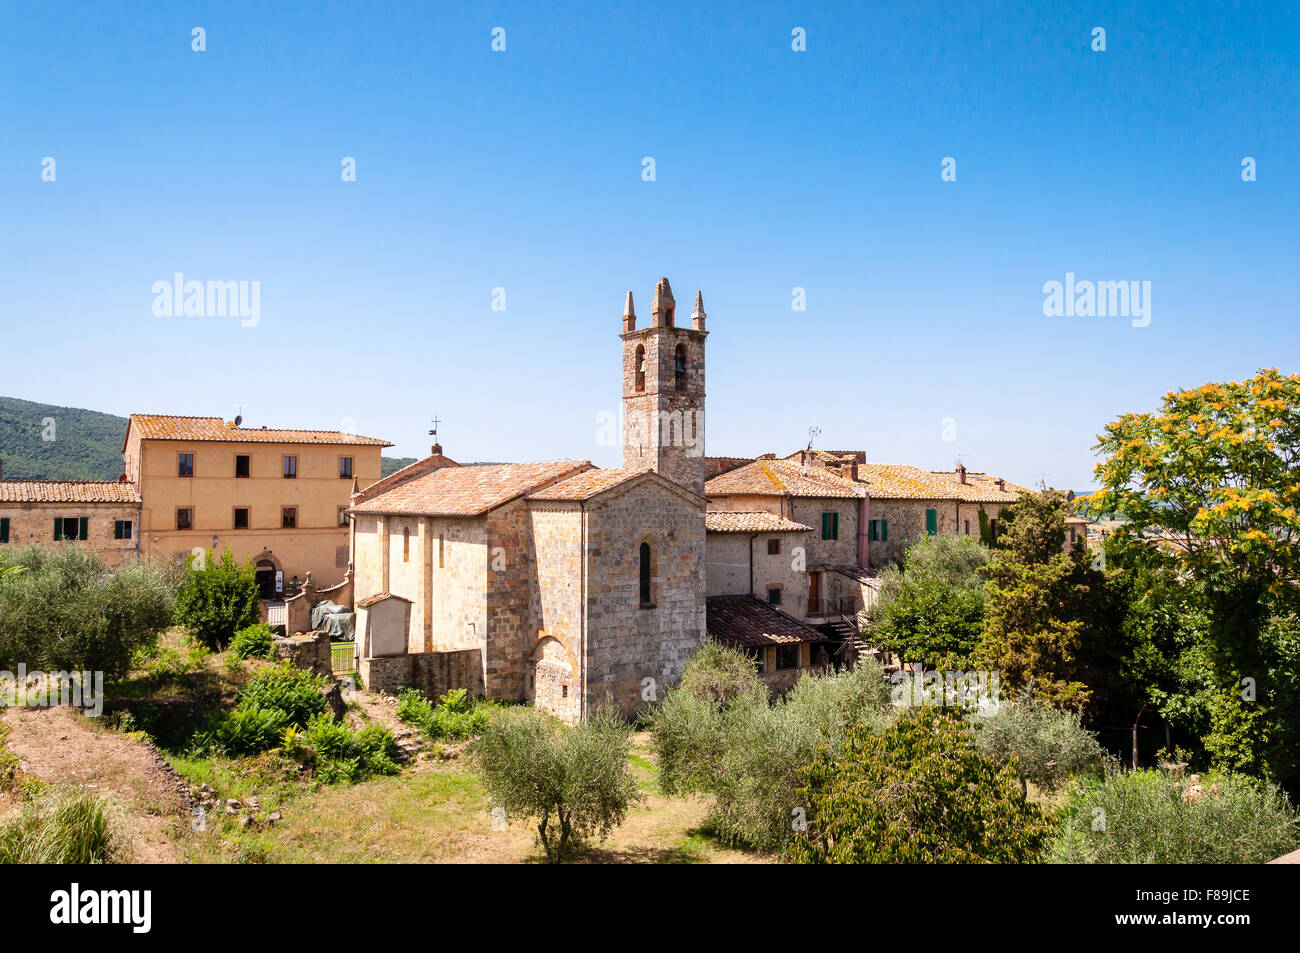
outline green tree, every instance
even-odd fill
[[[258,621],[259,590],[252,561],[237,565],[231,550],[227,545],[218,561],[206,552],[202,558],[194,556],[187,558],[186,573],[176,600],[177,621],[208,647],[217,650],[226,645],[235,633]]]
[[[1266,368],[1250,379],[1166,393],[1159,412],[1127,414],[1108,424],[1096,447],[1104,457],[1095,470],[1102,487],[1089,501],[1093,509],[1115,511],[1126,521],[1119,532],[1131,537],[1156,536],[1173,550],[1183,570],[1203,588],[1209,621],[1206,655],[1214,683],[1207,705],[1210,725],[1204,743],[1218,765],[1279,777],[1296,776],[1295,750],[1300,746],[1300,728],[1286,712],[1291,687],[1284,678],[1295,664],[1288,639],[1266,637],[1278,628],[1271,619],[1295,610],[1300,596],[1300,374],[1284,375]]]
[[[968,720],[974,732],[976,747],[999,766],[1010,766],[1020,781],[1022,793],[1026,793],[1028,781],[1047,791],[1053,791],[1069,778],[1085,772],[1100,772],[1109,757],[1094,734],[1083,727],[1079,713],[1055,708],[1026,690],[1016,702],[1002,702],[996,714],[971,716]]]
[[[609,710],[599,710],[582,724],[568,727],[531,708],[505,709],[491,719],[472,748],[472,758],[487,787],[493,808],[503,809],[506,819],[527,818],[537,824],[539,841],[548,862],[559,863],[569,858],[578,847],[593,837],[603,838],[624,820],[631,804],[642,799],[629,767],[630,728]]]
[[[989,551],[970,537],[935,537],[925,537],[907,546],[901,571],[891,566],[881,571],[879,598],[870,613],[870,636],[906,661],[932,662],[944,655],[966,656],[975,648],[985,624],[985,578],[982,571],[989,561]]]
[[[1000,538],[998,555],[988,568],[987,623],[974,657],[982,667],[999,671],[1002,687],[1016,692],[1033,683],[1037,691],[1059,705],[1081,709],[1092,694],[1084,680],[1085,666],[1078,656],[1086,633],[1097,627],[1100,574],[1092,570],[1081,545],[1066,553],[1064,548],[1069,500],[1057,490],[1024,494],[1009,510],[1006,530]]]
[[[808,806],[808,824],[802,836],[791,841],[790,858],[798,863],[1026,863],[1038,860],[1051,830],[1038,808],[1024,798],[1013,770],[981,755],[968,729],[950,709],[910,708],[879,735],[858,726],[850,728],[838,756],[824,746],[801,772],[800,802]]]

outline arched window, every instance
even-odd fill
[[[640,546],[639,556],[640,600],[642,606],[652,605],[651,590],[651,549],[648,543],[643,542]]]
[[[686,356],[685,348],[683,344],[678,344],[675,351],[674,367],[675,371],[675,388],[679,391],[684,391],[687,385]]]
[[[638,345],[635,352],[635,391],[644,393],[646,372],[645,363],[645,351],[644,346]]]

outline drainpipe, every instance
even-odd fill
[[[859,568],[866,568],[869,563],[869,540],[867,532],[870,509],[870,494],[864,493],[860,499],[857,540],[857,564]]]
[[[758,534],[751,534],[749,538],[749,591],[751,595],[755,595],[753,583],[754,581],[754,562],[753,543]]]

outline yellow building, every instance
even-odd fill
[[[142,500],[139,540],[142,555],[182,555],[199,549],[220,552],[228,544],[238,561],[254,560],[265,596],[310,573],[318,587],[342,580],[349,564],[349,528],[346,513],[354,487],[365,488],[381,479],[381,451],[392,444],[379,439],[332,431],[286,430],[241,427],[220,418],[131,414],[123,447],[126,477]]]

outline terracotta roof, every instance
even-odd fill
[[[707,631],[709,636],[725,644],[756,647],[772,645],[825,641],[826,636],[751,595],[710,596],[706,599]]]
[[[0,480],[0,503],[139,503],[140,499],[132,483],[123,481],[106,482],[42,481]]]
[[[444,516],[478,516],[551,483],[592,468],[590,461],[565,460],[561,461],[521,464],[497,464],[470,466],[445,466],[406,481],[387,491],[362,501],[350,510],[355,513]]]
[[[851,565],[835,565],[831,570],[861,583],[875,586],[877,579],[877,573],[874,568]]]
[[[396,599],[404,602],[411,603],[410,599],[384,591],[359,600],[355,603],[357,608],[367,608],[380,602],[390,599]]]
[[[239,427],[218,417],[208,417],[132,414],[130,418],[131,426],[142,439],[155,439],[203,441],[324,444],[389,447],[394,444],[380,439],[335,431],[325,431]]]
[[[730,533],[779,532],[809,532],[813,528],[768,512],[729,512],[715,511],[706,513],[705,519],[707,532]]]
[[[706,456],[704,459],[706,480],[754,461],[752,457],[712,457]]]
[[[706,494],[711,496],[746,495],[841,498],[857,498],[863,495],[862,487],[849,480],[817,467],[804,468],[796,462],[772,459],[759,459],[751,463],[713,478],[706,483]]]
[[[960,483],[954,471],[931,471],[911,466],[875,463],[865,463],[858,466],[859,479],[873,499],[937,499],[970,502],[989,502],[1008,503],[1013,502],[1028,489],[1006,482],[1004,491],[997,488],[995,479],[984,473],[967,471],[965,484]]]
[[[592,468],[556,483],[530,493],[528,499],[535,500],[575,501],[587,500],[643,474],[652,471],[646,468]]]

